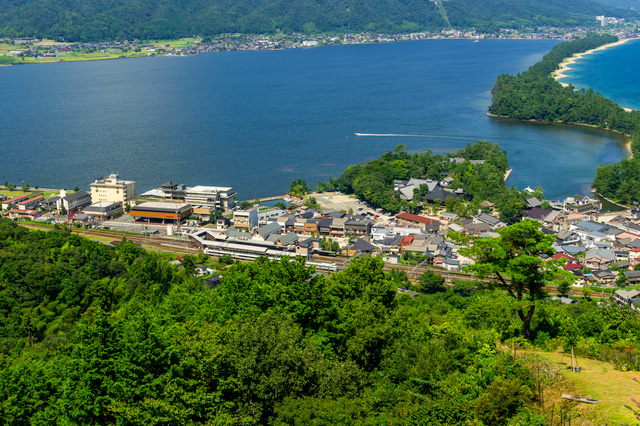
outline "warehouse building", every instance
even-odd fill
[[[137,221],[149,223],[172,224],[176,224],[180,223],[193,214],[193,209],[190,204],[178,203],[156,202],[146,202],[141,204],[131,207],[130,211],[130,215]]]

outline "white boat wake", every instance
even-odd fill
[[[462,139],[470,139],[470,136],[459,136],[439,135],[417,134],[381,134],[359,133],[355,133],[355,136],[364,137],[402,137],[425,138],[451,139],[461,140]]]

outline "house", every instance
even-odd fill
[[[297,234],[292,232],[285,234],[273,233],[268,236],[267,241],[273,242],[277,245],[284,246],[288,246],[295,245],[299,238]]]
[[[640,290],[617,290],[613,295],[612,299],[620,305],[628,306],[631,302],[631,300],[639,296],[640,296]]]
[[[426,186],[428,192],[432,192],[439,184],[439,181],[428,179],[420,179],[412,178],[408,180],[394,180],[394,190],[398,192],[402,200],[412,201],[414,196],[414,190],[419,189],[422,185]]]
[[[419,228],[428,233],[434,232],[438,232],[440,228],[440,222],[434,219],[429,218],[408,213],[403,213],[396,215],[396,223],[400,226],[405,226]]]
[[[30,210],[10,209],[8,212],[8,217],[13,220],[34,220],[41,216],[42,212],[35,210]]]
[[[318,251],[321,247],[321,240],[316,237],[312,237],[305,240],[299,241],[296,245],[296,254],[303,256],[308,257],[313,253]]]
[[[271,222],[258,228],[256,232],[256,237],[259,239],[266,240],[273,234],[279,234],[282,230],[281,224],[277,222]]]
[[[424,195],[423,198],[425,201],[432,202],[440,201],[444,203],[449,199],[455,200],[460,198],[460,194],[449,191],[441,188],[435,190]]]
[[[218,217],[215,221],[215,229],[218,230],[224,230],[228,228],[231,224],[231,220],[229,218],[225,217]]]
[[[605,232],[608,226],[590,221],[583,221],[575,224],[571,224],[569,229],[580,237],[582,243],[589,247],[593,247],[599,242],[603,241],[610,236]]]
[[[575,256],[579,254],[579,253],[586,252],[586,248],[585,247],[570,245],[562,245],[557,248],[557,251],[560,251],[568,254],[572,256]]]
[[[459,219],[459,217],[457,214],[448,212],[446,212],[441,215],[441,219],[447,222],[453,222]]]
[[[342,251],[343,255],[351,256],[355,256],[361,254],[368,254],[372,253],[375,249],[375,247],[366,241],[360,238],[358,238],[355,240],[344,249]]]
[[[213,274],[215,271],[205,265],[200,264],[196,264],[194,265],[195,271],[197,276],[204,276],[206,275]]]
[[[371,231],[372,223],[370,220],[364,219],[356,220],[352,219],[345,222],[344,227],[344,232],[345,236],[352,237],[368,237]]]
[[[531,208],[540,207],[542,204],[542,202],[535,197],[528,197],[530,198],[526,198],[525,202],[526,202],[528,207]]]
[[[481,213],[473,218],[473,224],[479,224],[483,223],[488,224],[491,230],[494,230],[505,227],[508,225],[499,219],[495,217],[485,213]]]
[[[523,218],[523,219],[527,219],[527,218],[539,221],[540,222],[544,222],[546,217],[551,213],[552,213],[552,210],[548,209],[544,209],[539,207],[533,207],[526,212]]]
[[[609,249],[593,249],[588,251],[585,255],[584,264],[588,267],[592,269],[601,269],[608,266],[616,260],[614,251]]]
[[[82,213],[78,213],[70,217],[72,223],[76,224],[87,225],[91,222],[91,218],[89,215]]]
[[[386,252],[399,253],[402,245],[403,238],[398,236],[388,236],[383,239],[380,243],[381,249]]]
[[[602,209],[602,205],[598,199],[592,199],[587,196],[579,194],[576,194],[572,197],[568,197],[564,200],[563,205],[563,210],[565,211],[586,214],[597,214]]]
[[[380,243],[387,238],[391,237],[395,237],[395,234],[388,229],[382,225],[373,225],[370,232],[371,238],[374,243]]]
[[[442,265],[444,267],[448,270],[451,271],[460,271],[460,261],[456,259],[446,258],[445,258]]]
[[[617,277],[611,270],[605,269],[603,270],[597,270],[592,272],[592,274],[601,286],[609,286],[615,282]]]
[[[345,235],[345,223],[349,220],[345,217],[340,217],[342,218],[334,218],[330,226],[330,235],[333,237],[344,237]]]
[[[581,240],[580,236],[568,230],[563,230],[557,233],[556,243],[563,245],[567,245],[576,244],[580,242]]]
[[[482,222],[483,223],[473,223],[467,224],[463,226],[463,232],[468,235],[479,235],[493,231],[490,225],[486,223]]]
[[[203,285],[209,287],[213,289],[217,288],[221,281],[221,276],[219,275],[214,275],[209,277],[202,280]]]
[[[623,273],[625,277],[627,286],[628,285],[635,285],[640,284],[640,271],[624,271]]]
[[[330,235],[331,231],[331,226],[333,222],[334,219],[331,217],[323,217],[319,219],[318,220],[317,226],[319,235],[323,235],[324,236]]]

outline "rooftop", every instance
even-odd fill
[[[228,192],[234,190],[234,188],[232,187],[226,187],[208,186],[204,186],[198,185],[200,186],[196,186],[187,188],[188,193],[189,192],[210,193],[224,192]]]
[[[402,213],[397,215],[396,214],[396,218],[420,223],[429,224],[436,222],[439,222],[436,220],[417,215],[408,213]]]
[[[177,211],[191,208],[191,204],[180,203],[154,202],[147,202],[131,207],[131,210],[161,210],[173,212]]]

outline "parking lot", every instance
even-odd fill
[[[353,196],[335,193],[321,193],[312,195],[323,208],[329,210],[342,211],[349,212],[350,208],[354,214],[365,212],[371,212],[372,214],[376,214],[375,210],[366,206],[364,203],[359,203]]]
[[[316,198],[317,202],[322,206],[325,211],[330,210],[349,212],[351,208],[353,214],[371,213],[373,215],[379,215],[377,222],[387,224],[390,218],[387,215],[377,212],[372,208],[367,206],[365,202],[359,202],[354,196],[336,193],[322,193],[311,195]]]

